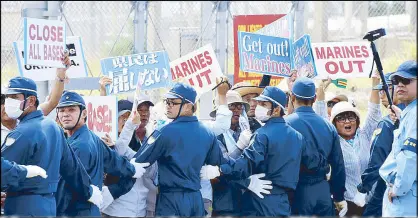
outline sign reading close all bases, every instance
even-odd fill
[[[368,77],[373,65],[373,56],[369,42],[334,42],[330,43],[312,43],[312,50],[315,62],[316,69],[318,74],[317,79],[326,79],[328,76],[332,79],[341,78],[345,78]]]
[[[56,77],[56,68],[52,67],[37,66],[24,64],[24,44],[22,40],[18,42],[13,42],[14,50],[18,65],[19,71],[21,76],[33,79],[35,81],[39,81],[54,80]],[[71,61],[71,67],[67,71],[66,75],[70,78],[74,78],[87,77],[88,75],[84,53],[82,45],[81,38],[77,36],[71,36],[66,38],[66,45],[69,51],[69,57]]]
[[[57,20],[51,20],[28,18],[24,18],[24,60],[25,65],[45,66],[54,67],[64,67],[62,63],[62,55],[65,49],[66,43],[66,33],[65,22]]]
[[[245,72],[255,72],[264,74],[277,76],[290,77],[291,72],[290,57],[291,55],[290,50],[289,39],[285,38],[261,35],[253,33],[239,31],[238,36],[238,41],[240,65],[241,70]]]
[[[218,62],[212,46],[209,44],[177,59],[171,62],[170,63],[172,78],[173,81],[185,83],[189,84],[195,88],[198,96],[210,90],[215,87],[216,83],[216,77],[222,76],[221,68]]]
[[[83,96],[86,105],[87,113],[87,127],[97,135],[102,138],[106,133],[111,136],[112,140],[116,141],[118,132],[117,113],[117,96]]]
[[[146,90],[164,87],[167,87],[171,82],[170,68],[168,55],[166,51],[157,51],[155,52],[145,53],[114,57],[102,59],[101,62],[102,73],[108,76],[113,80],[113,84],[107,86],[107,94],[114,94],[134,91],[138,84],[142,90]]]

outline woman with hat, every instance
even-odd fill
[[[357,191],[357,185],[361,183],[361,175],[367,167],[370,156],[370,147],[373,133],[377,126],[381,118],[379,91],[377,90],[372,90],[370,96],[368,110],[368,114],[364,126],[360,129],[360,114],[357,108],[352,105],[351,103],[344,101],[338,103],[332,108],[330,120],[334,126],[335,126],[340,137],[340,142],[343,155],[346,174],[346,179],[345,186],[346,190],[344,197],[348,205],[348,209],[347,216],[351,216],[356,215],[361,216],[363,211],[363,207],[365,203],[365,195]],[[373,87],[379,84],[379,78],[374,76],[373,79]]]

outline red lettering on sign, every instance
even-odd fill
[[[210,55],[208,51],[205,51],[204,54],[204,56],[206,60],[207,65],[211,65],[212,63],[212,57],[211,59]]]
[[[29,36],[31,40],[46,41],[57,42],[63,42],[63,27],[59,26],[60,27],[54,26],[50,26],[46,25],[42,28],[38,25],[31,24],[29,27]]]
[[[331,48],[329,47],[327,47],[327,59],[331,58],[330,57],[334,59],[335,57]]]
[[[112,110],[108,109],[108,105],[101,105],[96,108],[93,108],[92,103],[89,102],[87,106],[88,114],[88,128],[93,131],[95,132],[99,132],[110,133],[112,130],[112,124],[111,126],[112,116],[111,118]]]
[[[331,74],[336,74],[338,71],[338,66],[335,62],[331,61],[329,63],[328,61],[325,65],[325,68],[328,73]],[[332,70],[330,69],[330,65],[332,65],[334,69]]]
[[[369,57],[369,53],[367,47],[363,45],[362,47],[361,45],[361,49],[363,53],[363,57]]]
[[[185,75],[191,75],[192,74],[189,70],[187,64],[188,63],[182,62],[181,65],[183,71]]]
[[[355,56],[357,58],[361,58],[360,47],[358,46],[354,46]]]
[[[31,40],[35,40],[36,36],[35,32],[34,34],[35,26],[34,24],[31,24],[29,28],[29,36]]]
[[[335,74],[341,71],[342,72],[347,74],[355,72],[363,73],[363,64],[365,64],[365,61],[363,60],[359,61],[339,61],[338,64],[336,62],[332,61],[330,61],[325,64],[325,68],[328,73],[331,74]],[[353,64],[357,64],[357,69],[354,69]]]
[[[204,59],[202,54],[200,54],[197,56],[201,67],[204,68],[207,66],[205,62],[205,59]]]
[[[63,27],[59,26],[58,29],[57,36],[58,34],[57,38],[58,42],[63,42]]]

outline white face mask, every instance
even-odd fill
[[[20,106],[23,101],[18,100],[10,98],[6,98],[5,101],[5,111],[8,117],[9,117],[12,119],[17,119],[23,112],[20,108]]]
[[[256,119],[257,119],[263,122],[267,121],[270,117],[271,116],[266,114],[271,110],[269,109],[268,109],[262,106],[257,105],[256,109],[255,110],[255,115]]]

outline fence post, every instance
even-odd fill
[[[146,28],[147,24],[145,19],[147,15],[147,1],[134,1],[135,7],[135,13],[133,22],[134,28],[134,46],[133,53],[136,54],[145,52],[146,34]]]
[[[304,33],[304,28],[305,24],[304,19],[305,21],[304,14],[305,2],[303,1],[295,1],[294,3],[296,4],[294,12],[294,21],[295,25],[294,32],[294,39],[296,40],[300,38]]]
[[[221,68],[223,74],[227,75],[227,72],[225,72],[227,61],[227,48],[228,36],[227,27],[228,17],[228,13],[227,13],[229,9],[230,1],[221,1],[219,4],[217,13],[216,22],[216,34],[217,38],[216,43],[216,48],[215,52]]]

